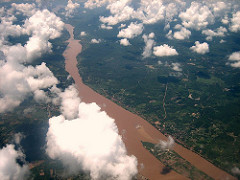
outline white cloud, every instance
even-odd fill
[[[143,30],[143,24],[139,24],[135,23],[132,22],[127,28],[123,29],[118,33],[117,37],[129,38],[130,39],[135,37],[141,34]]]
[[[52,46],[50,42],[42,40],[42,38],[37,36],[32,36],[34,37],[30,37],[29,40],[25,46],[27,55],[27,57],[26,59],[30,60],[29,61],[40,57],[44,54],[46,53],[50,53],[51,51]]]
[[[120,40],[120,44],[124,46],[127,46],[131,45],[129,41],[127,41],[129,40],[125,38]]]
[[[36,8],[35,4],[31,4],[25,3],[26,4],[21,3],[21,4],[12,3],[12,5],[11,3],[12,9],[10,9],[9,13],[13,14],[11,13],[14,13],[11,11],[17,11],[23,13],[23,15],[30,17],[31,16],[36,12]]]
[[[60,108],[63,115],[68,119],[73,119],[77,117],[78,113],[78,107],[80,102],[80,98],[78,96],[78,92],[74,86],[72,85],[65,89],[65,91],[58,94],[61,99],[62,99],[61,104],[61,108]]]
[[[106,26],[105,24],[101,24],[101,28],[104,29],[110,30],[113,29],[111,26]]]
[[[202,43],[201,43],[198,41],[196,41],[195,44],[195,46],[192,46],[190,49],[195,52],[199,54],[205,54],[209,52],[209,46],[206,42]]]
[[[226,41],[222,39],[221,38],[220,43],[225,43]]]
[[[21,133],[17,133],[15,134],[14,135],[14,142],[19,145],[21,141],[25,136]]]
[[[178,13],[179,9],[180,9],[184,6],[186,6],[182,4],[177,1],[175,1],[175,2],[167,4],[166,6],[165,13],[165,18],[166,20],[164,21],[169,22],[171,22],[173,20],[174,16],[176,16]]]
[[[82,35],[82,37],[87,35],[86,32],[82,31],[80,34],[81,37]]]
[[[222,12],[227,10],[231,5],[231,4],[226,3],[228,2],[219,1],[221,2],[213,2],[215,3],[211,4],[212,10],[213,8],[214,15],[218,15],[222,13]]]
[[[135,18],[140,20],[145,24],[153,24],[157,22],[165,19],[165,22],[168,23],[172,21],[175,15],[176,17],[177,13],[178,15],[179,9],[183,8],[184,4],[180,1],[169,2],[165,2],[161,0],[141,0],[140,7],[133,13],[133,17],[131,18]]]
[[[50,87],[57,84],[58,80],[54,77],[53,73],[47,68],[45,63],[42,63],[42,64],[35,67],[31,66],[26,67],[22,65],[17,64],[17,69],[15,69],[14,65],[13,65],[9,63],[5,63],[4,65],[0,67],[0,92],[1,96],[0,101],[1,103],[0,112],[10,111],[14,108],[18,106],[26,97],[30,96],[36,91]],[[38,94],[40,92],[36,92],[36,97]]]
[[[81,5],[77,3],[73,3],[72,0],[68,0],[68,3],[66,7],[65,8],[66,13],[65,11],[66,18],[67,17],[71,17],[75,10],[77,8]]]
[[[170,136],[168,136],[168,140],[166,141],[160,140],[158,144],[155,146],[163,150],[169,150],[173,149],[175,143],[174,139]]]
[[[238,67],[239,69],[240,65],[240,50],[239,52],[235,52],[230,55],[228,59],[228,60],[233,61],[229,64],[233,67]]]
[[[50,70],[46,65],[44,62],[40,65],[35,66],[37,67],[29,66],[23,69],[23,73],[26,78],[28,84],[31,90],[34,91],[40,89],[45,89],[52,86],[56,85],[59,82]]]
[[[240,175],[240,169],[237,167],[235,167],[231,169],[231,172],[236,175]]]
[[[139,9],[138,8],[133,17],[141,20],[145,24],[153,24],[160,20],[162,20],[164,19],[165,9],[166,8],[163,4],[162,1],[156,0],[141,0],[141,5]]]
[[[25,164],[22,166],[21,166],[17,163],[17,159],[21,159],[24,160],[24,155],[21,151],[17,151],[14,149],[14,145],[10,144],[9,144],[1,149],[0,150],[0,160],[1,158],[0,167],[0,179],[3,180],[23,180],[28,178],[29,172],[28,166]]]
[[[39,90],[34,91],[34,100],[39,103],[46,103],[50,102],[50,100],[46,92],[42,90],[41,90],[37,89]]]
[[[172,30],[169,30],[169,31],[166,35],[167,38],[171,40],[173,39],[173,35]]]
[[[107,17],[100,16],[100,21],[104,23],[108,23],[108,25],[115,25],[121,22],[133,19],[137,19],[141,21],[142,21],[143,24],[153,24],[161,20],[165,20],[166,22],[170,22],[178,13],[180,8],[184,7],[185,3],[176,0],[176,1],[168,3],[166,3],[161,0],[141,0],[138,8],[132,6],[132,0],[120,0],[118,1],[114,0],[110,1],[104,1],[108,3],[107,8],[108,10],[109,8],[111,15]],[[97,5],[101,6],[101,2],[103,1],[96,1],[95,6],[96,7]]]
[[[23,28],[21,26],[17,25],[13,25],[13,22],[7,20],[3,18],[1,19],[0,30],[1,41],[5,41],[5,39],[9,36],[19,36],[23,34]]]
[[[151,38],[154,38],[155,34],[154,33],[150,33],[148,36],[144,34],[142,37],[144,39],[145,45],[144,50],[142,54],[143,58],[146,58],[151,56],[152,54],[152,49],[155,44],[155,41]]]
[[[122,24],[118,27],[121,28],[127,27],[126,26],[126,24]]]
[[[45,9],[45,10],[42,11],[38,10],[35,14],[25,21],[25,24],[22,26],[26,29],[24,29],[24,32],[31,36],[29,40],[25,46],[24,47],[26,48],[27,52],[27,60],[30,61],[33,59],[40,57],[43,54],[51,51],[51,43],[47,40],[52,39],[54,39],[60,36],[63,29],[64,23],[53,13],[52,13]]]
[[[155,37],[155,33],[151,32],[148,37],[150,38],[154,38]]]
[[[180,31],[175,32],[173,36],[175,39],[181,40],[188,39],[190,37],[191,33],[191,31],[190,31],[184,27],[181,26],[179,27]],[[167,36],[172,37],[170,35]]]
[[[224,24],[228,24],[229,23],[229,19],[228,16],[224,16],[224,18],[220,21]]]
[[[60,36],[64,26],[64,24],[59,17],[58,17],[53,13],[49,12],[49,11],[45,9],[41,11],[39,9],[35,14],[25,21],[24,27],[26,28],[26,32],[30,35],[42,37],[42,39],[54,39]]]
[[[235,52],[233,53],[229,56],[229,60],[236,61],[240,61],[240,52]]]
[[[184,12],[180,13],[179,16],[182,20],[182,25],[186,27],[186,28],[190,28],[198,30],[205,28],[208,25],[213,23],[214,21],[214,17],[212,13],[208,7],[197,2],[192,2],[190,7]]]
[[[201,31],[203,32],[201,33],[207,36],[206,39],[206,40],[210,40],[211,41],[213,37],[224,37],[226,32],[227,32],[227,29],[226,28],[221,26],[222,27],[217,28],[217,30],[215,31],[209,29]]]
[[[85,8],[92,9],[98,7],[100,7],[108,3],[118,1],[116,0],[89,0],[85,2],[84,5]]]
[[[233,17],[231,19],[231,24],[229,30],[230,28],[230,31],[234,32],[238,32],[240,29],[240,20],[239,22],[240,16],[240,11],[239,11],[235,13],[233,13]]]
[[[154,52],[153,50],[154,55],[162,57],[163,56],[171,56],[178,55],[177,51],[172,47],[171,47],[166,44],[163,45],[154,47]]]
[[[120,0],[112,3],[107,6],[107,9],[109,9],[112,15],[108,17],[100,17],[100,21],[104,23],[108,23],[108,25],[115,25],[119,23],[120,22],[125,21],[131,19],[132,15],[134,11],[134,9],[132,7],[128,6],[131,1],[132,0]]]
[[[57,84],[58,80],[54,76],[52,72],[47,68],[45,62],[35,67],[31,66],[26,66],[26,64],[37,58],[41,57],[45,52],[51,52],[51,45],[48,39],[53,39],[60,36],[61,32],[63,28],[63,23],[55,14],[51,13],[47,10],[40,11],[38,10],[30,17],[25,22],[23,26],[19,26],[12,25],[12,22],[2,21],[0,25],[0,29],[8,30],[10,31],[0,32],[0,37],[3,41],[0,47],[0,51],[3,52],[3,59],[0,63],[0,104],[3,104],[0,108],[0,112],[10,111],[17,106],[27,97],[34,95],[34,98],[38,101],[40,96],[44,97],[42,90],[53,86]],[[11,46],[7,41],[7,37],[10,35],[18,36],[22,34],[26,34],[30,36],[29,39],[25,45],[17,44]]]
[[[105,112],[100,110],[101,108],[94,103],[88,104],[81,102],[78,107],[78,114],[76,118],[71,120],[66,119],[63,115],[51,118],[49,121],[49,127],[47,135],[47,147],[46,151],[50,158],[55,159],[59,159],[67,169],[69,174],[76,174],[82,170],[90,173],[92,179],[109,179],[130,180],[137,174],[137,159],[133,156],[128,156],[125,146],[120,135],[118,135],[118,130],[114,120],[108,116]]]
[[[172,69],[175,71],[179,72],[183,70],[182,69],[180,63],[172,63],[171,66],[172,64]]]
[[[96,40],[98,39],[93,39],[92,38],[91,43],[96,44],[100,43],[101,41],[101,39]]]

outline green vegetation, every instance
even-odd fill
[[[130,40],[132,45],[127,47],[119,45],[117,34],[119,30],[116,25],[111,31],[100,29],[99,17],[108,14],[105,8],[100,8],[96,11],[84,9],[81,5],[79,14],[66,21],[75,27],[75,37],[81,40],[83,47],[83,52],[78,56],[79,64],[78,68],[85,84],[125,108],[143,117],[163,133],[172,135],[184,146],[200,154],[212,163],[229,172],[235,166],[240,167],[240,70],[226,65],[228,55],[240,49],[239,33],[228,32],[229,36],[225,37],[226,43],[220,44],[220,38],[215,38],[210,43],[210,53],[203,55],[196,54],[189,50],[197,38],[201,42],[206,41],[202,34],[193,30],[191,38],[184,41],[170,41],[165,37],[165,33],[157,33],[155,40],[157,45],[168,44],[177,49],[179,55],[171,57],[151,57],[143,59],[141,54],[145,45],[141,36]],[[45,160],[42,164],[32,169],[33,177],[38,179],[61,178],[51,175],[50,169],[56,169],[56,175],[61,171],[61,166],[55,161],[50,161],[46,156],[44,151],[45,139],[48,126],[49,112],[53,115],[59,115],[58,107],[35,103],[32,98],[28,98],[13,112],[0,114],[0,148],[12,141],[12,135],[21,131],[26,136],[22,145],[29,162]],[[52,53],[48,54],[33,62],[33,65],[37,65],[44,61],[61,83],[57,87],[64,88],[73,83],[72,79],[67,80],[67,74],[62,54],[67,45],[68,33],[64,31],[63,36],[51,42],[53,46]],[[185,172],[190,179],[196,174],[201,177],[208,178],[172,151],[151,151],[154,145],[147,143],[142,144],[161,160],[165,164],[175,170]],[[156,32],[164,32],[164,24],[160,22],[154,25],[145,25],[145,33]],[[12,44],[27,42],[28,36],[9,37]],[[176,72],[171,67],[171,63],[181,63],[182,72]],[[90,44],[92,38],[103,40],[100,44]],[[80,37],[81,30],[87,32],[87,36]],[[44,170],[45,177],[39,175]],[[162,104],[165,103],[166,115]],[[173,22],[172,27],[180,22]],[[168,161],[174,160],[173,165]],[[163,101],[166,92],[166,96],[164,103]],[[86,10],[86,14],[81,12]],[[74,177],[81,179],[83,177]]]
[[[239,79],[240,75],[239,69],[226,65],[228,56],[231,52],[230,49],[240,49],[239,43],[234,40],[236,35],[228,36],[227,42],[223,44],[219,43],[220,39],[209,42],[210,46],[210,53],[203,55],[196,54],[188,49],[196,42],[191,39],[184,41],[170,41],[165,37],[164,33],[156,37],[157,44],[162,44],[166,43],[176,48],[179,54],[178,56],[157,58],[153,56],[145,59],[142,58],[143,49],[138,47],[144,47],[143,39],[139,37],[130,40],[132,45],[125,47],[120,45],[116,36],[117,26],[110,31],[99,29],[98,31],[89,25],[88,27],[84,26],[85,21],[77,20],[78,17],[72,19],[73,24],[76,28],[75,33],[76,37],[80,39],[83,46],[83,52],[78,56],[79,63],[78,68],[85,84],[89,86],[99,93],[125,108],[143,117],[163,133],[172,135],[184,146],[200,154],[205,158],[219,167],[231,173],[231,169],[235,166],[240,166],[240,158],[239,154],[240,142],[240,125],[239,121],[240,117],[240,83]],[[146,25],[145,31],[150,32],[155,30],[161,28],[161,24]],[[182,72],[177,72],[172,69],[171,64],[177,62],[181,64]],[[91,44],[90,41],[93,38],[104,40],[99,44]],[[196,34],[193,30],[193,36],[197,36],[199,41],[206,41],[202,35]],[[166,117],[163,105],[163,101],[165,93],[166,85],[168,85],[165,101]],[[88,31],[87,37],[79,37],[80,31]],[[88,16],[93,11],[89,10],[84,16]]]
[[[165,151],[167,150],[162,150],[158,148],[153,144],[148,142],[142,142],[143,146],[151,153],[161,161],[165,166],[161,173],[167,173],[171,171],[172,170],[176,171],[178,173],[191,179],[203,179],[208,180],[212,179],[206,174],[199,170],[184,159],[180,156],[174,151],[173,150]]]

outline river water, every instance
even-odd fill
[[[83,83],[77,67],[78,62],[77,59],[77,55],[82,52],[82,47],[79,40],[75,40],[73,35],[74,27],[68,24],[64,25],[68,31],[70,35],[68,42],[69,43],[66,49],[63,54],[65,58],[65,68],[67,72],[71,75],[75,82],[77,88],[79,92],[79,95],[82,101],[88,103],[96,102],[110,117],[114,118],[120,134],[123,136],[123,140],[126,146],[129,155],[134,155],[138,160],[138,165],[139,173],[145,177],[152,180],[167,179],[187,179],[187,178],[173,171],[165,175],[161,174],[164,165],[143,147],[141,141],[145,141],[153,143],[157,143],[159,139],[163,140],[167,140],[167,137],[166,137],[154,127],[146,121],[140,117],[128,111],[114,103],[108,99],[97,93]],[[212,164],[200,156],[185,148],[180,145],[175,144],[174,149],[178,154],[188,161],[197,168],[207,174],[211,177],[215,179],[221,179],[225,178],[232,179],[236,179],[230,175]]]

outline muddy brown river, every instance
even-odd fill
[[[77,88],[79,92],[79,95],[82,101],[88,103],[96,102],[110,117],[114,118],[120,134],[124,131],[123,139],[129,155],[133,155],[137,158],[138,162],[138,169],[140,174],[147,178],[151,180],[168,179],[180,180],[181,179],[188,179],[174,171],[172,171],[165,175],[161,174],[164,165],[143,147],[141,141],[145,141],[153,143],[157,143],[159,139],[164,140],[168,139],[159,131],[149,123],[140,117],[126,110],[103,96],[97,93],[83,83],[77,67],[78,62],[77,59],[77,55],[82,52],[82,47],[79,40],[75,40],[73,32],[74,31],[74,27],[68,24],[64,25],[68,31],[70,35],[68,42],[69,43],[66,49],[63,54],[65,58],[65,68],[67,72],[71,75],[75,82]],[[200,156],[178,144],[175,144],[174,149],[178,154],[188,161],[193,165],[200,170],[204,172],[209,176],[215,179],[236,179],[224,171],[218,168]]]

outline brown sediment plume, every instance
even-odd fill
[[[142,145],[141,141],[145,141],[153,143],[158,143],[159,139],[163,140],[167,140],[167,137],[166,137],[154,127],[146,121],[140,117],[128,111],[114,103],[108,99],[97,93],[83,83],[78,70],[77,65],[77,55],[82,51],[82,47],[78,40],[75,40],[73,33],[74,28],[70,25],[66,24],[66,28],[70,35],[68,42],[69,43],[67,48],[63,54],[65,58],[65,66],[66,70],[73,78],[75,82],[77,88],[79,92],[79,95],[82,101],[88,103],[96,102],[109,116],[115,119],[115,122],[118,128],[119,132],[124,132],[124,136],[123,140],[127,148],[128,154],[133,155],[138,159],[139,169],[139,173],[147,178],[152,180],[167,179],[175,179],[173,180],[188,179],[172,170],[166,174],[161,174],[162,170],[165,166],[149,152]],[[223,179],[221,178],[235,179],[235,178],[222,170],[216,167],[209,162],[204,159],[200,156],[185,148],[180,145],[176,144],[173,149],[181,156],[188,161],[193,165],[200,170],[204,172],[211,177],[215,179]]]

